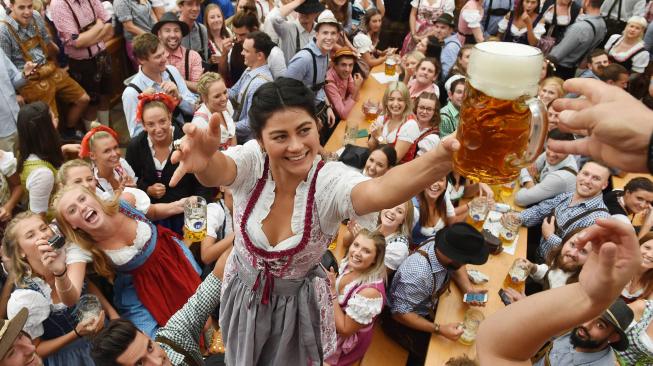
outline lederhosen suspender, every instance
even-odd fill
[[[70,10],[76,24],[80,33],[80,35],[83,31],[83,29],[79,20],[75,12],[72,7],[67,0],[62,1],[66,3]],[[93,14],[93,20],[97,19],[97,15],[96,14],[93,6],[90,0],[87,0]],[[93,57],[92,52],[90,46],[87,49],[89,55],[89,59]],[[93,22],[92,22],[85,26],[86,27],[91,24],[93,24]]]
[[[200,39],[200,45],[199,52],[202,59],[204,60],[205,55],[204,42],[204,36],[202,32],[202,29],[197,21],[195,21],[194,24],[197,27]],[[192,49],[192,37],[190,33],[190,31],[188,37],[189,41],[189,49]]]
[[[178,122],[178,117],[181,116],[182,120],[185,120],[182,111],[178,105],[173,112],[173,123],[177,123],[177,127],[181,128],[184,126],[179,123]],[[142,94],[143,90],[133,83],[129,83],[126,87],[131,87],[135,90],[136,90],[138,94]],[[170,81],[172,81],[176,86],[178,85],[172,73],[166,68],[165,72],[168,74]]]
[[[232,101],[234,108],[234,114],[233,118],[235,121],[239,120],[242,112],[244,101],[247,96],[248,90],[252,82],[257,78],[261,78],[269,82],[273,81],[267,78],[262,74],[258,74],[250,79],[247,84],[243,92],[240,95],[242,96],[237,100]]]
[[[448,270],[446,273],[444,282],[440,288],[437,287],[437,281],[435,273],[432,272],[432,267],[430,259],[428,253],[421,249],[416,249],[415,251],[426,259],[429,265],[429,269],[432,273],[433,281],[433,290],[431,296],[432,309],[430,309],[431,320],[435,320],[435,311],[437,307],[439,297],[446,291],[450,289],[449,288],[451,277]]]
[[[315,55],[311,49],[307,48],[304,48],[300,50],[302,51],[306,51],[310,54],[312,58],[313,70],[313,79],[312,84],[310,88],[312,91],[316,93],[323,88],[326,83],[326,80],[318,84],[316,83],[317,81],[317,61],[316,59],[317,55]],[[327,66],[329,61],[328,58],[328,53],[327,56],[327,64],[326,62]]]
[[[34,19],[33,22],[35,29],[35,34],[36,35],[25,41],[21,40],[21,39],[11,24],[5,21],[1,21],[7,26],[7,28],[14,38],[20,49],[23,57],[26,62],[34,60],[28,51],[36,46],[35,42],[38,42],[43,52],[47,61],[47,46],[44,41],[40,34],[40,30],[36,21]]]
[[[574,176],[578,175],[577,174],[577,171],[576,171],[570,167],[566,166],[552,172],[551,173],[555,172],[556,171],[566,171],[570,173]],[[540,182],[540,179],[539,172],[537,177],[532,177],[537,181],[535,182]]]
[[[185,52],[185,57],[184,61],[185,69],[185,80],[190,80],[189,67],[189,62],[190,48],[187,48]],[[167,72],[167,69],[166,70]]]
[[[608,212],[606,208],[599,207],[582,212],[568,220],[561,226],[558,225],[558,220],[555,221],[555,233],[558,237],[562,238],[570,227],[575,223],[587,216],[595,212],[599,212],[601,211]],[[554,213],[555,215],[555,208]]]

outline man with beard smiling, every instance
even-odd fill
[[[208,35],[206,27],[203,24],[196,22],[200,12],[200,0],[177,0],[177,3],[180,13],[179,19],[186,24],[189,30],[188,34],[184,36],[181,42],[184,47],[197,51],[204,61],[208,61],[209,57],[208,50]]]
[[[191,49],[186,48],[181,45],[181,39],[189,34],[189,29],[186,23],[182,22],[172,13],[169,12],[164,14],[160,20],[152,27],[152,33],[158,36],[166,51],[167,55],[167,63],[175,67],[184,78],[187,86],[192,92],[197,92],[197,83],[203,71],[202,63],[202,59],[198,52]]]
[[[541,263],[543,258],[546,258],[550,250],[560,245],[563,237],[573,230],[580,227],[588,227],[594,224],[596,218],[606,218],[610,215],[603,201],[602,190],[606,188],[610,177],[610,172],[608,168],[595,161],[588,161],[582,168],[576,178],[576,187],[574,191],[560,194],[552,198],[543,201],[521,212],[519,216],[524,226],[531,227],[542,224],[552,226],[551,231],[543,226],[542,237],[539,243],[530,240],[531,235],[529,234],[528,252],[529,260],[534,262]]]
[[[569,333],[556,339],[535,356],[533,366],[542,366],[546,365],[565,366],[583,365],[592,366],[612,366],[617,363],[612,349],[622,351],[628,348],[629,342],[626,336],[625,331],[632,321],[634,316],[633,312],[620,297],[600,316],[575,328]]]

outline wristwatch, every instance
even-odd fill
[[[435,329],[434,328],[434,333],[439,334],[440,332],[440,324],[436,323],[434,323]]]

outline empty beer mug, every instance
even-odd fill
[[[482,312],[476,309],[468,309],[465,314],[465,317],[462,325],[463,327],[463,332],[459,339],[459,342],[465,345],[471,345],[475,341],[478,330],[480,323],[484,320],[484,316]]]
[[[512,182],[519,174],[520,169],[530,164],[541,151],[547,131],[547,111],[543,103],[537,98],[538,84],[542,68],[543,56],[539,49],[521,44],[505,42],[484,42],[475,45],[471,53],[468,68],[468,77],[466,81],[465,98],[461,107],[457,137],[461,144],[461,149],[454,154],[454,169],[463,176],[489,184],[500,184]]]

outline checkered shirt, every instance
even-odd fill
[[[4,21],[8,23],[13,28],[20,39],[20,42],[23,43],[36,35],[38,30],[46,46],[50,41],[50,37],[48,33],[43,19],[38,12],[33,11],[33,20],[25,27],[20,25],[10,16],[5,17]],[[7,24],[0,23],[0,46],[4,52],[18,69],[22,70],[26,61],[25,61],[18,42],[8,28]],[[37,46],[28,51],[32,58],[32,61],[36,63],[42,63],[46,61],[46,54],[47,50],[42,50],[39,44]]]

